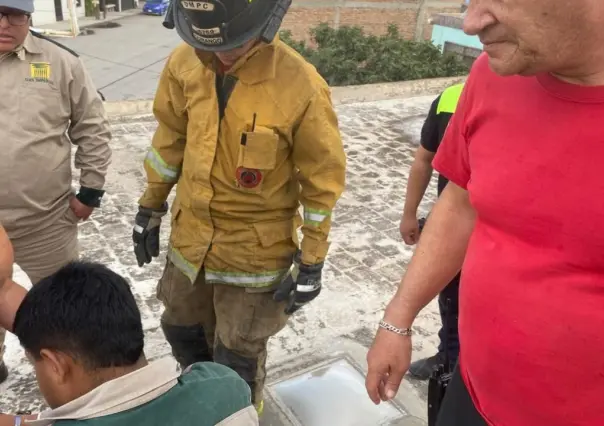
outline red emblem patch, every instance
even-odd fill
[[[259,170],[255,169],[250,169],[239,167],[236,172],[237,176],[237,180],[240,186],[244,187],[249,189],[257,187],[262,181],[262,174]]]

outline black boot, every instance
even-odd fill
[[[179,326],[171,325],[161,322],[161,326],[165,336],[172,349],[173,356],[180,365],[183,370],[192,364],[199,362],[205,362],[212,361],[212,357],[207,342],[204,330],[201,325],[189,326]]]
[[[434,370],[439,365],[444,363],[444,357],[441,353],[437,353],[437,354],[431,357],[418,360],[414,362],[410,365],[409,371],[409,375],[416,379],[421,380],[428,380]]]

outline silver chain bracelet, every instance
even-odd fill
[[[399,335],[404,336],[411,337],[413,332],[411,328],[403,328],[405,329],[398,328],[388,323],[383,320],[382,319],[379,323],[379,327]]]

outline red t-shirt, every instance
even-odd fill
[[[476,62],[434,162],[435,168],[457,185],[467,189],[477,217],[462,271],[459,326],[461,345],[461,372],[479,411],[492,426],[604,426],[604,87],[582,87],[562,82],[550,75],[499,77],[489,69],[487,57],[483,55]]]

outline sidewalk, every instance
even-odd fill
[[[93,28],[94,33],[77,37],[54,38],[56,40],[79,54],[98,89],[102,92],[108,101],[117,101],[147,99],[153,99],[161,71],[168,56],[181,41],[176,31],[163,28],[163,17],[144,15],[138,10],[132,14],[123,16],[117,21],[109,22],[118,26],[114,28]],[[106,23],[108,21],[99,21],[91,20],[85,24]]]
[[[119,12],[108,12],[106,19],[103,19],[101,14],[101,19],[96,19],[94,16],[90,17],[78,17],[78,24],[81,32],[83,29],[105,24],[124,18],[142,14],[142,8],[145,2],[140,0],[138,8]],[[34,29],[60,31],[71,31],[71,21],[68,19],[63,21],[49,24],[35,26]]]

